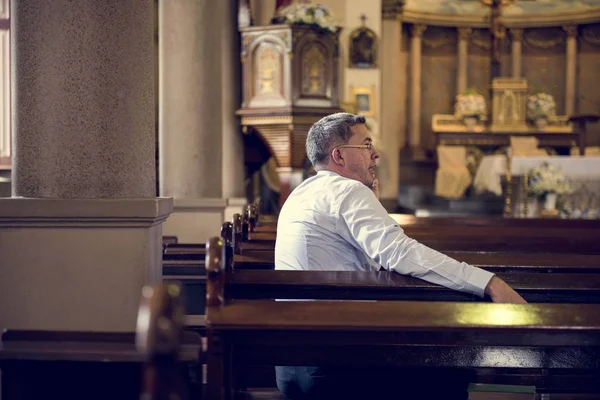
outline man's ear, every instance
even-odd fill
[[[335,164],[342,165],[344,165],[344,160],[342,156],[341,152],[339,148],[335,148],[332,150],[331,157],[331,158]]]

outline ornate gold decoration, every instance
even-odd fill
[[[378,38],[375,32],[366,26],[366,22],[367,16],[361,14],[362,26],[351,31],[349,37],[349,68],[376,68],[377,58]]]
[[[358,87],[350,86],[351,97],[352,101],[357,104],[357,113],[366,116],[374,116],[376,112],[375,107],[375,90],[374,86],[366,87]]]
[[[256,94],[268,94],[279,93],[281,92],[280,87],[281,86],[280,79],[281,63],[280,56],[273,46],[268,44],[263,43],[258,50],[256,58],[257,62],[256,68],[257,72],[257,87]]]
[[[403,8],[405,1],[403,0],[382,0],[382,19],[390,19],[394,20],[401,19]]]
[[[468,40],[470,36],[472,33],[472,29],[467,27],[459,27],[458,30],[458,36],[460,40]]]
[[[294,30],[292,34],[292,48],[295,48],[298,41],[304,34],[305,32],[301,30]]]
[[[427,28],[427,25],[423,24],[413,24],[411,27],[411,33],[412,37],[417,37],[421,38],[423,35],[423,34]]]
[[[510,34],[514,42],[515,41],[522,41],[523,37],[523,29],[521,28],[510,28]]]
[[[302,74],[302,90],[304,94],[313,95],[326,95],[326,87],[325,83],[326,79],[325,72],[325,51],[320,44],[315,42],[311,44],[309,48],[304,53],[302,63],[303,67]]]
[[[563,28],[566,33],[568,38],[572,38],[577,37],[578,31],[578,26],[576,25],[565,25],[567,26],[563,26]]]
[[[511,162],[511,158],[507,152],[506,159],[506,190],[505,194],[504,215],[505,217],[509,217],[513,216],[512,201],[512,177]]]
[[[500,4],[504,7],[509,5],[513,3],[515,1],[513,0],[502,0]],[[480,0],[481,3],[486,6],[492,6],[493,2],[493,0]]]
[[[547,29],[534,29],[525,31],[524,36],[524,42],[529,45],[535,47],[542,49],[548,49],[556,46],[564,42],[564,35],[557,29],[549,28]],[[551,34],[551,37],[543,37],[549,35],[547,34]]]
[[[581,37],[586,41],[591,44],[596,45],[600,45],[600,25],[591,25],[593,26],[589,26],[582,28],[581,33]]]
[[[444,46],[452,41],[451,36],[446,35],[440,28],[435,27],[435,28],[427,31],[427,35],[423,34],[422,40],[424,45],[430,48],[435,49]]]
[[[485,31],[477,29],[472,32],[472,35],[471,42],[477,46],[485,50],[490,50],[491,48],[491,42],[489,34],[487,31]]]

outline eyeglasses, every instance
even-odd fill
[[[372,143],[367,143],[369,144],[359,145],[340,145],[336,147],[339,148],[355,148],[366,149],[370,151],[371,151],[375,148],[374,147]]]

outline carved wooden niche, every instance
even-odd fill
[[[339,32],[331,33],[324,33],[305,26],[272,25],[265,27],[254,27],[242,29],[242,50],[244,93],[242,110],[290,107],[339,107],[338,87],[338,42]]]
[[[250,98],[250,106],[255,107],[265,106],[268,107],[286,105],[284,82],[284,75],[285,71],[284,67],[285,49],[278,43],[266,40],[258,44],[253,50],[251,57],[253,67],[252,70],[252,82]]]
[[[294,105],[299,106],[328,107],[339,107],[337,70],[338,66],[338,57],[337,38],[336,34],[319,35],[309,30],[296,32],[297,38],[294,47],[293,67],[295,71],[293,83],[293,93]]]

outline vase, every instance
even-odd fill
[[[552,210],[556,209],[557,194],[555,193],[547,193],[545,197],[544,204],[544,209],[547,210]]]
[[[472,131],[476,127],[478,122],[478,118],[474,116],[470,116],[468,117],[464,117],[463,122],[464,120],[464,123],[467,128],[467,130]]]
[[[535,125],[538,130],[543,131],[544,131],[546,127],[548,124],[548,119],[544,117],[539,117],[535,119]]]

